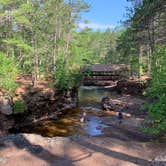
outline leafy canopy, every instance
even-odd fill
[[[16,88],[16,84],[14,80],[16,79],[16,74],[17,76],[18,71],[16,63],[13,59],[8,57],[4,54],[0,52],[0,87],[7,90],[7,91],[11,92]]]

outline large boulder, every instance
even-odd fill
[[[101,103],[104,110],[113,110],[118,112],[120,111],[128,113],[135,115],[143,115],[147,114],[147,110],[142,110],[140,109],[144,106],[143,105],[147,103],[147,101],[141,98],[128,95],[123,95],[116,98],[117,99],[113,98],[106,97],[102,98],[102,99]]]
[[[63,111],[68,110],[75,108],[76,108],[78,100],[77,99],[77,89],[72,89],[68,91],[63,91],[63,92],[56,89],[44,88],[32,88],[30,87],[23,96],[24,103],[26,104],[27,108],[27,110],[20,114],[14,115],[15,116],[15,120],[17,124],[17,126],[20,126],[20,124],[25,125],[42,120],[50,118],[53,119],[57,119],[57,117],[60,113],[61,115]]]
[[[13,105],[12,98],[8,93],[0,91],[0,112],[3,114],[7,115],[11,115],[13,112]]]
[[[102,106],[104,110],[112,110],[121,111],[122,107],[123,107],[123,103],[117,100],[109,98],[110,97],[106,97],[102,98],[102,99],[101,103],[102,101]]]
[[[58,92],[57,90],[57,95],[58,97],[56,103],[57,103],[56,108],[58,110],[63,111],[72,109],[77,107],[78,105],[78,92],[77,88],[72,88],[74,89],[71,89],[67,91],[60,92],[60,91]]]
[[[141,82],[142,81],[128,80],[120,80],[122,81],[118,81],[117,84],[116,88],[117,92],[125,94],[138,95],[142,95],[146,87],[145,83]]]
[[[0,137],[4,136],[8,134],[8,130],[14,126],[14,121],[12,117],[5,115],[0,113]]]
[[[53,90],[48,88],[49,89],[32,88],[28,89],[26,93],[24,93],[23,98],[23,99],[27,107],[27,111],[26,111],[28,115],[32,115],[33,118],[37,119],[47,115],[49,113],[55,111],[55,103],[54,92]]]

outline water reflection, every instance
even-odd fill
[[[101,104],[101,100],[102,98],[107,96],[110,97],[111,97],[111,95],[110,91],[102,88],[91,86],[93,87],[88,87],[84,86],[80,88],[79,93],[79,105],[82,107],[90,107],[88,106],[100,108]]]
[[[107,127],[107,126],[101,123],[100,118],[94,115],[87,115],[87,119],[85,123],[81,123],[80,120],[82,116],[83,112],[96,112],[97,108],[99,108],[98,111],[101,107],[101,99],[105,96],[111,96],[111,95],[110,91],[102,89],[99,89],[95,87],[81,87],[79,91],[79,104],[81,108],[66,111],[62,116],[57,119],[59,120],[51,120],[53,119],[44,120],[28,126],[20,128],[18,132],[27,133],[34,133],[39,134],[46,137],[65,136],[75,135],[83,133],[88,135],[93,136],[101,135],[102,133],[103,128]]]
[[[31,125],[20,128],[20,132],[27,133],[34,133],[39,134],[45,137],[65,136],[69,136],[71,135],[78,134],[79,132],[80,127],[79,122],[79,117],[80,109],[75,109],[73,110],[69,110],[69,113],[65,114],[58,118],[58,120],[52,120],[50,119],[41,121]]]
[[[102,124],[102,123],[99,117],[94,116],[90,116],[92,117],[89,117],[89,120],[85,128],[86,133],[91,136],[96,136],[104,134],[102,133],[104,132],[102,132],[104,128],[109,127],[106,125]]]

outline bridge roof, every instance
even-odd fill
[[[103,71],[108,72],[110,72],[108,71],[112,72],[116,71],[129,70],[129,66],[124,64],[95,64],[93,65],[92,65],[88,68],[92,71],[97,72],[105,72]]]

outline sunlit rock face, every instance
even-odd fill
[[[12,99],[7,93],[0,91],[0,111],[2,114],[9,115],[13,113],[13,108],[12,107],[13,103],[12,105]]]

